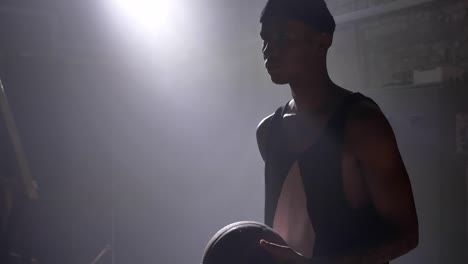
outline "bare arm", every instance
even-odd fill
[[[358,249],[348,256],[342,257],[335,263],[364,264],[375,264],[384,263],[406,254],[417,246],[419,237],[418,230],[418,222],[410,180],[398,149],[393,130],[384,115],[378,109],[366,107],[352,114],[347,127],[346,141],[350,143],[351,151],[359,162],[373,204],[381,218],[389,224],[394,231],[391,237],[384,238],[382,243],[366,249]]]

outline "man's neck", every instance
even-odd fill
[[[342,90],[332,82],[328,75],[325,75],[321,78],[315,78],[300,82],[295,82],[290,84],[293,100],[294,98],[294,111],[300,113],[305,113],[314,115],[323,112],[327,112],[339,98]]]

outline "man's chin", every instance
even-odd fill
[[[280,74],[270,74],[270,75],[272,82],[278,85],[282,85],[287,84],[289,83],[289,79],[285,76]]]
[[[282,85],[287,84],[290,82],[286,79],[273,78],[272,76],[271,81],[275,84]]]

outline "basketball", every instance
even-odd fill
[[[272,229],[264,224],[252,221],[242,221],[230,224],[219,230],[209,241],[204,252],[202,264],[273,264],[273,260],[265,250],[260,247],[259,243],[262,238],[270,242],[282,245],[286,245],[283,239]]]

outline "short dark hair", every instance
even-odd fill
[[[306,24],[321,32],[332,34],[334,33],[336,26],[335,20],[331,14],[325,1],[323,0],[268,0],[268,1],[261,14],[260,23],[263,23],[266,19],[273,18],[281,18],[297,20]]]

